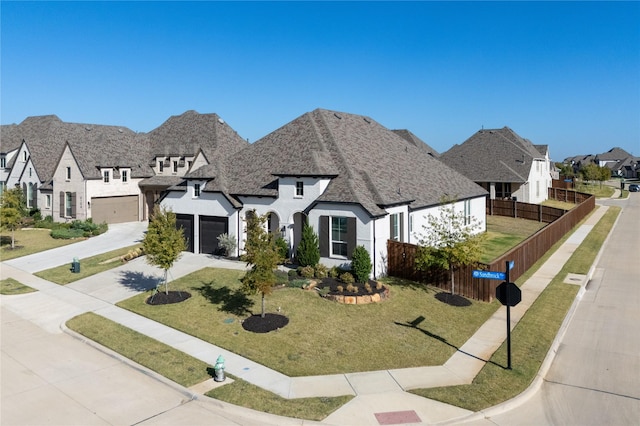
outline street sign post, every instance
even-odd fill
[[[504,281],[506,278],[506,274],[503,272],[491,271],[477,270],[473,270],[472,273],[472,278],[479,278],[496,280],[500,280]]]
[[[510,282],[509,272],[514,266],[513,262],[506,261],[505,270],[506,281],[499,285],[496,289],[496,298],[504,305],[506,305],[507,338],[507,369],[512,370],[511,355],[511,343],[510,320],[510,306],[516,306],[521,300],[521,291],[514,283]]]

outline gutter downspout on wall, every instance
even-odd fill
[[[375,223],[376,225],[376,220],[374,217],[373,222],[373,254],[374,276],[374,280],[378,279],[377,278],[377,271],[376,252],[377,249],[376,244],[376,230]]]

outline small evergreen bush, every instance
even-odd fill
[[[304,223],[300,244],[299,242],[296,252],[296,257],[297,261],[300,266],[314,266],[320,261],[319,242],[318,237],[310,226]]]
[[[63,227],[63,228],[52,229],[50,234],[52,238],[57,239],[69,239],[80,238],[84,236],[84,231],[80,229],[76,229],[68,228]]]
[[[283,260],[283,261],[289,258],[289,247],[288,242],[281,236],[276,239],[275,243],[280,255],[280,256]]]
[[[288,282],[288,287],[297,288],[302,288],[306,287],[309,283],[309,281],[305,279],[295,279]]]
[[[371,272],[372,266],[370,257],[368,251],[361,244],[354,249],[352,256],[352,261],[351,265],[353,273],[357,282],[366,283],[368,280]]]
[[[338,278],[341,272],[339,268],[337,266],[333,266],[328,272],[328,276],[331,278],[336,279]]]
[[[348,272],[342,273],[339,278],[339,279],[346,284],[353,284],[355,281],[354,277],[351,273]]]
[[[293,270],[293,269],[288,271],[288,275],[290,278],[294,278],[299,276],[299,274],[297,270]]]
[[[306,266],[298,268],[299,275],[305,278],[313,278],[315,273],[314,267],[310,266]]]
[[[325,278],[327,277],[328,269],[325,265],[321,264],[317,264],[314,268],[315,273],[314,274],[316,278],[320,279]]]

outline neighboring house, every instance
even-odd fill
[[[523,202],[536,204],[548,199],[548,189],[551,185],[551,164],[547,145],[534,145],[528,140],[521,137],[508,127],[501,129],[483,129],[474,134],[461,145],[456,145],[440,156],[440,160],[446,164],[480,185],[489,192],[491,199],[516,199]]]
[[[638,178],[640,171],[640,157],[635,157],[619,147],[615,147],[604,153],[593,155],[582,155],[565,158],[564,164],[572,165],[574,173],[578,173],[581,168],[589,164],[595,164],[601,167],[606,167],[610,169],[612,176],[627,178]]]
[[[97,223],[104,222],[111,223],[146,220],[163,190],[181,181],[181,177],[190,169],[209,163],[208,158],[216,159],[233,153],[247,146],[247,142],[239,136],[215,114],[199,114],[194,111],[188,111],[181,115],[172,117],[150,133],[137,133],[124,127],[64,122],[54,115],[27,118],[21,124],[2,126],[2,186],[12,187],[18,185],[24,189],[29,207],[39,207],[43,216],[51,215],[55,221],[92,218]]]
[[[144,219],[148,217],[166,189],[181,182],[184,175],[188,172],[231,155],[245,148],[250,144],[242,138],[220,117],[216,114],[200,114],[194,111],[188,111],[178,116],[172,116],[160,126],[147,134],[150,150],[150,155],[147,161],[153,172],[152,177],[143,180],[139,183],[145,197],[145,206]]]
[[[371,255],[374,268],[371,275],[378,276],[385,274],[387,239],[416,243],[430,213],[435,214],[443,198],[456,198],[457,209],[479,220],[481,231],[486,230],[485,211],[486,191],[429,154],[429,148],[399,135],[366,116],[318,109],[299,117],[227,159],[211,163],[187,174],[183,182],[170,188],[161,203],[174,211],[190,242],[190,250],[199,253],[218,253],[217,237],[222,233],[233,235],[238,241],[238,254],[244,248],[246,216],[254,211],[260,215],[268,215],[268,231],[283,237],[288,243],[293,257],[301,238],[303,223],[307,222],[319,236],[321,262],[329,266],[348,264],[355,245],[363,245]]]

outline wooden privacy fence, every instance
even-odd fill
[[[595,196],[557,188],[549,188],[549,197],[562,200],[580,200],[580,204],[569,211],[512,201],[494,200],[487,200],[487,214],[524,218],[531,218],[550,223],[512,249],[489,264],[479,263],[475,265],[460,268],[454,272],[455,293],[469,298],[489,302],[495,297],[495,289],[501,281],[472,278],[472,270],[477,269],[493,271],[504,271],[507,261],[514,260],[514,267],[510,272],[510,278],[513,282],[532,266],[557,242],[595,208]],[[415,260],[418,246],[416,245],[388,240],[388,275],[425,283],[450,291],[450,276],[448,271],[437,269],[422,271],[415,269]]]

